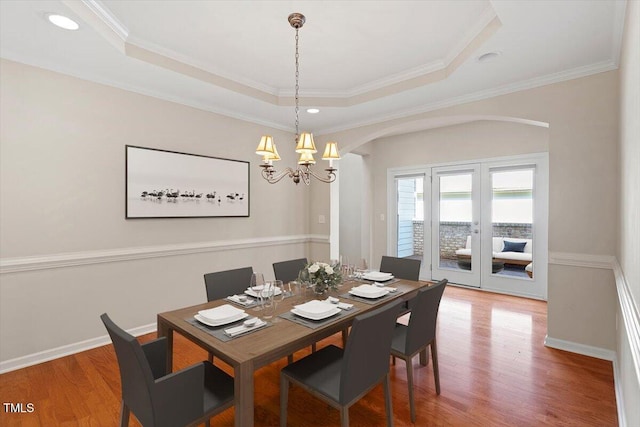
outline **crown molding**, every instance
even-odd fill
[[[289,125],[283,125],[277,122],[264,120],[238,113],[238,112],[210,106],[211,105],[195,102],[187,97],[169,95],[160,91],[155,91],[130,85],[124,84],[118,81],[98,77],[89,73],[79,73],[75,70],[68,69],[55,64],[42,61],[34,62],[29,58],[25,58],[19,53],[5,49],[2,52],[2,58],[8,60],[76,78],[94,83],[103,85],[174,103],[221,115],[230,118],[271,128],[293,133],[295,129]]]
[[[274,87],[249,79],[230,75],[217,68],[153,43],[131,35],[129,31],[106,6],[97,0],[83,0],[79,2],[64,0],[65,4],[84,19],[91,26],[126,56],[140,60],[199,80],[213,85],[275,105],[293,105],[293,99],[289,91],[281,91]],[[475,49],[490,37],[502,25],[493,9],[489,5],[461,39],[444,58],[343,91],[333,91],[313,90],[305,92],[302,96],[314,98],[311,102],[316,105],[345,107],[360,104],[407,90],[423,86],[445,79],[459,67]]]
[[[617,68],[620,62],[621,52],[624,36],[624,30],[627,5],[627,0],[617,0],[615,3],[612,42],[612,61]]]
[[[88,9],[101,19],[122,41],[126,41],[129,37],[129,29],[123,24],[111,13],[107,7],[97,0],[81,0],[81,3],[85,5]],[[67,5],[74,2],[67,0],[63,1]]]
[[[610,61],[602,62],[572,69],[506,85],[434,102],[415,108],[400,111],[393,114],[376,116],[369,119],[356,122],[352,122],[347,125],[323,129],[315,132],[318,136],[345,131],[360,127],[368,126],[418,115],[458,105],[479,101],[526,90],[571,80],[617,69],[617,65]]]

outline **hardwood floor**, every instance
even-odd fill
[[[436,396],[431,364],[424,368],[414,359],[415,391],[418,426],[531,426],[546,425],[615,426],[617,422],[612,363],[548,348],[542,344],[546,333],[546,303],[449,286],[446,290],[441,304],[438,322],[438,342],[441,394]],[[0,376],[0,396],[2,402],[33,403],[35,411],[30,413],[0,413],[0,426],[116,426],[119,418],[120,378],[114,352],[110,345],[5,374]],[[277,426],[279,422],[279,370],[287,363],[285,359],[260,370],[255,375],[256,426]],[[339,425],[339,412],[294,386],[289,393],[289,426],[316,426]],[[350,408],[351,426],[384,426],[384,402],[381,385]],[[390,368],[395,426],[411,425],[407,397],[406,369],[402,360]],[[175,342],[174,366],[183,367],[207,358],[206,352],[177,335]],[[233,408],[212,419],[214,426],[233,426]],[[338,334],[320,343],[341,343]],[[295,354],[298,359],[309,352],[304,350]],[[130,425],[139,425],[133,416]],[[154,337],[150,335],[140,338],[146,340]]]

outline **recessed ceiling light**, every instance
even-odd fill
[[[306,110],[308,112],[306,113],[312,114],[316,114],[320,112],[321,111],[317,108],[310,108]]]
[[[487,52],[479,56],[478,55],[477,61],[483,63],[488,62],[494,60],[500,56],[502,52],[498,51],[493,51],[491,52]]]
[[[65,16],[51,13],[52,14],[47,14],[47,18],[49,22],[60,28],[68,30],[79,30],[79,24],[71,19]]]

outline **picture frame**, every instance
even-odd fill
[[[129,145],[125,145],[125,215],[125,219],[162,218],[246,217],[250,217],[250,162],[174,151]]]

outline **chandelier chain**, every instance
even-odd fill
[[[298,28],[296,28],[295,31],[296,32],[295,37],[295,96],[295,113],[296,118],[295,120],[296,136],[295,139],[297,144],[299,136],[299,51],[298,47],[299,39]]]

